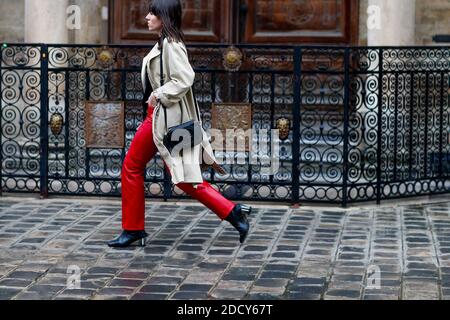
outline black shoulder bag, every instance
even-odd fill
[[[160,102],[164,111],[166,132],[163,139],[164,146],[171,152],[176,146],[178,150],[182,150],[185,148],[192,148],[202,142],[203,136],[198,107],[197,102],[193,88],[191,88],[195,104],[196,115],[197,119],[188,121],[183,123],[183,110],[181,104],[181,99],[179,103],[181,116],[180,124],[169,128],[167,122],[167,111],[165,106]],[[160,80],[161,88],[164,84],[163,71],[163,48],[161,45],[160,64]]]

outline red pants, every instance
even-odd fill
[[[154,107],[149,105],[147,117],[139,128],[133,140],[129,150],[125,158],[122,169],[122,226],[124,230],[133,231],[145,229],[145,201],[144,178],[145,169],[148,162],[154,157],[157,152],[157,148],[153,142],[152,121]],[[176,185],[187,194],[199,201],[215,213],[223,220],[227,217],[234,207],[236,205],[227,199],[217,191],[206,181],[194,188],[191,183],[181,183]]]

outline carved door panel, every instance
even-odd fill
[[[250,43],[268,43],[291,44],[300,43],[323,44],[327,43],[346,44],[357,44],[358,32],[359,0],[182,0],[184,14],[183,19],[183,29],[188,43],[223,43],[227,44]],[[120,44],[144,43],[156,39],[156,34],[149,33],[145,18],[148,13],[148,0],[110,0],[110,42]]]
[[[230,13],[229,9],[231,0],[183,0],[183,28],[186,38],[186,42],[194,42],[221,43],[230,41],[229,28]],[[111,19],[110,20],[110,38],[111,42],[119,44],[125,44],[142,43],[149,40],[155,40],[157,37],[156,33],[149,33],[145,18],[148,13],[148,0],[110,0]]]
[[[358,0],[241,0],[241,13],[244,17],[245,25],[241,27],[240,37],[244,43],[326,43],[355,44],[357,40],[359,9]]]

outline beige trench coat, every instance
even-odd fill
[[[142,80],[144,93],[146,89],[144,80],[146,68],[150,83],[157,97],[162,102],[158,103],[153,113],[153,140],[161,156],[169,168],[172,178],[174,184],[183,183],[203,183],[200,163],[211,165],[217,162],[208,138],[204,130],[202,143],[189,150],[183,150],[182,155],[172,155],[163,144],[163,138],[166,131],[164,115],[162,104],[167,108],[167,121],[168,127],[179,125],[181,121],[181,109],[183,112],[183,123],[196,118],[194,97],[192,91],[192,86],[194,82],[195,73],[189,62],[186,47],[182,42],[169,41],[165,39],[163,45],[163,57],[164,85],[160,87],[160,51],[157,43],[143,60],[142,73]]]

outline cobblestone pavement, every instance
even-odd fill
[[[145,248],[135,246],[124,249],[109,249],[104,243],[118,234],[121,228],[120,200],[90,200],[74,198],[40,200],[31,198],[2,196],[0,200],[0,299],[446,299],[450,297],[450,196],[419,204],[396,202],[389,205],[342,208],[306,206],[295,209],[285,206],[257,206],[251,218],[252,230],[245,244],[239,247],[237,233],[228,223],[222,222],[208,210],[191,202],[179,203],[147,202],[147,231],[150,235]],[[78,272],[81,276],[79,285],[72,281]]]

